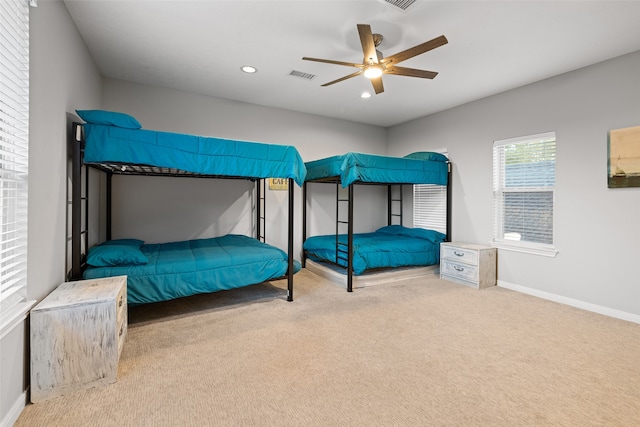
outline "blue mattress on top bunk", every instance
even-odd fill
[[[448,160],[444,155],[437,153],[414,153],[405,157],[393,157],[351,152],[345,154],[307,162],[305,164],[307,170],[306,181],[310,181],[338,177],[344,188],[355,182],[374,183],[432,184],[446,185],[448,177]]]
[[[84,123],[85,141],[84,162],[89,163],[126,163],[179,169],[188,172],[213,175],[252,178],[291,178],[299,185],[303,184],[306,173],[305,165],[296,148],[291,146],[232,140],[218,138],[131,128],[91,123]]]
[[[282,277],[288,271],[288,256],[284,251],[247,236],[230,234],[221,237],[157,244],[143,244],[141,240],[129,239],[119,239],[106,242],[91,249],[88,254],[86,268],[83,275],[85,279],[127,275],[128,304],[150,303],[169,300],[192,295],[242,287]],[[299,271],[300,263],[295,261],[294,271]]]
[[[355,275],[360,275],[367,270],[377,268],[392,268],[410,266],[425,266],[438,264],[440,259],[440,242],[444,241],[445,235],[437,231],[418,228],[409,228],[398,225],[384,226],[372,233],[353,234],[353,271]],[[310,259],[318,261],[327,261],[347,268],[346,256],[336,259],[336,235],[323,235],[309,237],[303,244],[303,248]],[[341,243],[347,244],[347,234],[341,234],[337,236]]]

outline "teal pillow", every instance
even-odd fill
[[[384,226],[376,230],[376,232],[390,234],[396,235],[398,234],[402,234],[402,232],[405,228],[404,226],[400,225],[387,225],[389,226]]]
[[[104,246],[117,245],[121,246],[124,245],[138,248],[138,249],[144,244],[144,240],[134,239],[116,239],[112,240],[106,241],[100,244],[100,245]]]
[[[437,244],[438,243],[443,242],[446,237],[446,235],[437,231],[429,229],[417,228],[407,228],[402,232],[398,234],[402,235],[423,239],[430,241]]]
[[[445,240],[446,235],[437,231],[429,229],[419,228],[410,228],[399,225],[388,225],[390,226],[385,226],[378,229],[377,232],[410,237],[418,238],[428,240],[434,243],[439,243]]]
[[[132,129],[139,129],[142,127],[138,120],[128,114],[101,110],[76,110],[76,113],[86,122],[92,124],[106,125]]]
[[[403,158],[422,160],[441,161],[445,162],[449,159],[443,154],[435,152],[416,152],[405,156]]]
[[[140,248],[144,242],[136,239],[118,239],[105,242],[90,249],[88,254],[86,263],[91,266],[96,267],[131,266],[148,264],[148,258],[141,252]]]

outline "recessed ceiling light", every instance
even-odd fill
[[[255,67],[251,66],[244,66],[240,68],[243,72],[251,74],[252,73],[256,73],[257,71],[257,69]]]
[[[359,96],[363,99],[367,99],[371,97],[371,94],[368,92],[364,92]]]

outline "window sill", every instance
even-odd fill
[[[517,243],[501,241],[491,241],[490,245],[499,249],[530,254],[543,256],[550,257],[554,257],[558,254],[558,250],[556,250],[553,246],[549,246],[529,245],[521,243]]]
[[[25,320],[32,307],[36,304],[36,300],[26,301],[18,304],[12,307],[0,316],[0,339],[2,338],[17,326],[21,322]]]

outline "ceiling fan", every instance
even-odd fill
[[[370,79],[376,94],[384,92],[382,78],[382,74],[387,74],[432,79],[439,73],[431,71],[402,67],[397,66],[396,64],[441,46],[448,43],[447,38],[443,35],[421,44],[387,57],[383,57],[381,53],[375,48],[383,41],[383,36],[379,34],[372,34],[370,25],[366,24],[358,24],[357,27],[364,55],[362,64],[339,61],[307,57],[301,59],[306,60],[360,68],[356,72],[324,84],[322,86],[328,86],[354,77],[363,74]]]

